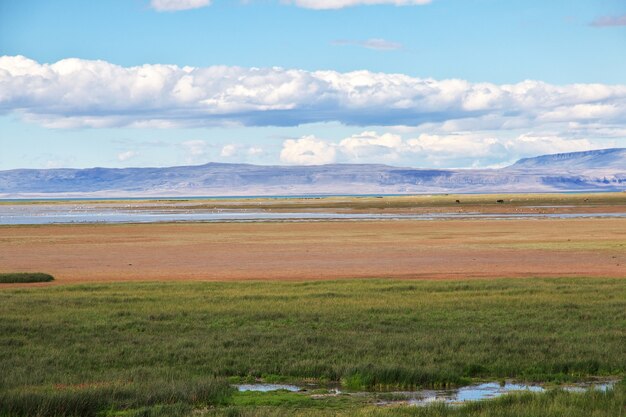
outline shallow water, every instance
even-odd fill
[[[294,385],[284,384],[243,384],[241,385],[236,385],[236,388],[241,392],[251,391],[260,392],[267,392],[283,390],[294,392],[301,391],[300,387]]]
[[[288,213],[257,210],[221,210],[179,209],[175,207],[164,209],[140,209],[122,206],[108,207],[84,205],[79,204],[75,205],[39,204],[35,205],[0,205],[0,225],[72,223],[147,223],[170,222],[241,222],[286,221],[337,220],[388,220],[401,219],[424,220],[451,219],[469,219],[474,218],[503,220],[507,219],[534,218],[588,218],[609,217],[626,218],[626,213],[538,213],[534,214],[506,213],[474,213],[470,212],[454,213],[385,214],[377,213],[294,212]]]
[[[503,385],[496,383],[485,383],[461,388],[457,390],[426,390],[416,392],[417,396],[408,400],[409,405],[426,405],[435,402],[443,402],[451,404],[461,403],[469,401],[477,401],[495,398],[511,392],[527,391],[530,392],[545,392],[544,388],[537,385],[528,385],[511,383]]]
[[[419,391],[409,394],[417,394],[417,396],[408,400],[409,405],[427,405],[436,402],[442,402],[450,404],[458,404],[470,401],[478,401],[496,398],[509,393],[516,392],[530,392],[541,393],[550,390],[539,385],[530,385],[514,383],[507,383],[503,385],[491,382],[464,387],[457,390],[427,390]],[[614,386],[615,381],[610,381],[599,384],[587,383],[561,387],[565,391],[581,393],[590,390],[597,390],[606,391]]]
[[[459,404],[472,401],[479,401],[496,398],[509,393],[518,392],[529,392],[542,393],[554,388],[546,388],[540,385],[531,385],[508,382],[504,384],[490,382],[449,390],[427,390],[392,392],[385,394],[395,398],[391,400],[382,400],[377,402],[378,405],[405,404],[417,406],[424,406],[434,403]],[[234,385],[240,391],[246,391],[267,392],[283,390],[294,392],[306,390],[306,388],[294,385],[257,383],[253,384]],[[574,385],[562,386],[561,389],[571,392],[580,393],[590,390],[606,391],[614,386],[617,381],[606,381],[599,383],[586,382]],[[376,396],[376,392],[343,392],[336,388],[329,390],[331,396],[340,394],[366,396]]]

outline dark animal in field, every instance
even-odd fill
[[[458,204],[460,204],[460,200],[457,199],[456,202]]]
[[[496,203],[504,203],[504,200],[500,199],[496,201],[498,202]]]

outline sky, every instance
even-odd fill
[[[501,167],[527,156],[626,146],[626,3],[622,0],[54,0],[0,0],[0,169],[20,168],[170,166],[213,162],[304,165],[334,163],[374,163],[427,168]]]

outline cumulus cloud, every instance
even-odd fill
[[[402,44],[399,43],[378,38],[373,38],[366,40],[335,40],[331,42],[332,45],[339,46],[356,46],[365,48],[369,49],[387,51],[393,50],[397,50],[402,48]]]
[[[591,22],[591,26],[596,27],[607,27],[626,26],[626,14],[619,16],[606,16],[600,17]]]
[[[313,136],[305,136],[297,140],[291,139],[284,141],[282,150],[280,154],[281,161],[289,164],[306,165],[317,165],[333,163],[336,155],[335,146]]]
[[[227,144],[222,147],[220,153],[220,157],[225,158],[232,158],[237,157],[245,159],[249,157],[253,158],[262,155],[264,152],[263,148],[256,146],[251,146],[247,147],[243,145],[239,144]]]
[[[397,158],[404,149],[404,144],[402,138],[398,135],[387,133],[380,135],[373,131],[366,131],[359,134],[353,135],[340,141],[338,145],[339,149],[353,161],[367,160],[371,157],[378,159],[392,160]]]
[[[137,156],[139,154],[135,151],[130,150],[128,151],[122,152],[117,155],[118,160],[121,161],[126,161]]]
[[[421,5],[429,4],[433,0],[285,0],[286,3],[292,3],[300,7],[311,9],[323,10],[326,9],[339,9],[347,7],[366,5],[391,5],[398,6]]]
[[[450,134],[423,133],[406,137],[393,133],[379,133],[375,131],[365,131],[337,141],[326,140],[311,136],[304,136],[299,139],[291,139],[284,142],[280,160],[288,163],[305,165],[337,162],[352,163],[373,163],[383,162],[399,165],[418,167],[469,167],[485,167],[506,165],[524,157],[553,153],[582,151],[613,146],[614,142],[608,142],[583,138],[570,139],[554,134],[540,134],[526,133],[509,137],[498,137],[492,134],[465,132]]]
[[[175,11],[186,10],[200,8],[208,6],[211,4],[211,0],[150,0],[150,6],[154,9],[158,11],[166,11],[170,12]]]
[[[230,157],[234,156],[237,152],[238,150],[238,146],[234,144],[228,144],[224,146],[223,146],[221,150],[220,156],[223,157]]]
[[[474,83],[457,79],[439,80],[365,71],[342,72],[271,68],[250,68],[219,66],[197,68],[158,64],[124,67],[105,62],[69,58],[50,64],[42,64],[22,56],[0,56],[0,113],[18,113],[26,120],[57,128],[96,127],[189,127],[221,125],[266,126],[292,126],[315,122],[339,122],[347,125],[380,126],[447,124],[450,131],[488,129],[515,129],[550,125],[556,123],[595,123],[622,127],[626,125],[626,85],[586,84],[554,85],[538,81],[525,81],[515,84]]]

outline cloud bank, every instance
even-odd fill
[[[318,165],[338,162],[349,163],[385,163],[410,166],[481,167],[499,165],[506,165],[524,157],[555,153],[582,151],[607,147],[615,144],[611,142],[564,138],[557,135],[545,135],[523,134],[508,138],[499,138],[492,134],[463,132],[450,134],[437,134],[423,133],[405,138],[398,134],[388,132],[379,134],[375,131],[365,131],[337,141],[325,140],[310,135],[284,141],[280,157],[282,163],[301,165]]]
[[[516,129],[528,127],[548,127],[554,124],[619,128],[626,128],[626,85],[585,84],[553,85],[539,81],[525,81],[515,84],[474,83],[457,79],[439,80],[365,71],[343,73],[334,71],[309,71],[294,69],[214,66],[201,68],[170,65],[150,65],[123,67],[106,62],[71,58],[51,64],[42,64],[22,56],[0,56],[0,113],[20,115],[25,120],[56,128],[101,127],[148,127],[247,126],[292,126],[316,122],[335,122],[358,126],[416,126],[437,123],[445,130]]]

